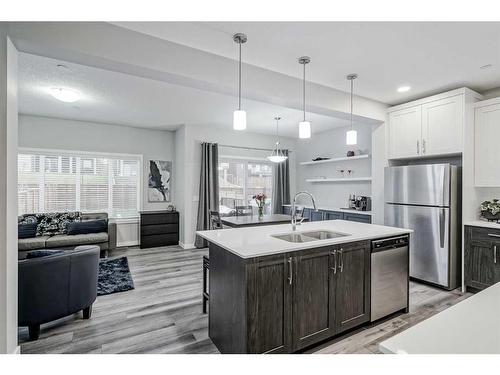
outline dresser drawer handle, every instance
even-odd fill
[[[488,236],[498,238],[500,238],[500,235],[494,234],[489,233]]]

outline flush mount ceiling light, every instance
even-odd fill
[[[397,91],[398,92],[400,93],[407,92],[412,88],[409,86],[402,86],[398,88]]]
[[[246,112],[241,109],[241,69],[242,65],[241,56],[241,45],[247,41],[247,36],[242,33],[238,33],[233,35],[233,41],[239,45],[239,49],[238,82],[238,110],[234,111],[233,116],[233,130],[246,130]]]
[[[306,121],[306,96],[305,85],[306,87],[305,70],[306,64],[310,63],[311,59],[307,56],[303,56],[298,59],[299,64],[303,64],[303,121],[299,122],[299,138],[304,139],[311,138],[311,125],[309,121]]]
[[[50,92],[53,97],[61,101],[71,103],[75,102],[79,100],[81,95],[78,91],[70,89],[57,87],[52,87],[51,89],[50,87]]]
[[[272,152],[270,156],[267,157],[267,159],[274,163],[279,163],[283,162],[288,158],[279,147],[279,137],[278,132],[279,120],[282,118],[278,116],[274,118],[276,121],[276,140],[275,147]]]
[[[346,77],[350,82],[350,88],[351,86],[350,93],[350,126],[351,124],[350,130],[346,132],[346,145],[356,145],[357,143],[357,131],[353,129],[353,81],[359,76],[356,74],[350,74]]]

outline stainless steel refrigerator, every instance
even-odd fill
[[[385,224],[391,226],[414,229],[410,246],[410,277],[450,289],[458,287],[460,280],[460,240],[461,216],[459,212],[459,188],[458,167],[448,164],[430,164],[426,165],[418,165],[391,167],[385,167]]]

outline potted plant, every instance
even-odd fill
[[[499,199],[494,199],[491,201],[485,201],[480,204],[481,215],[489,221],[496,221],[500,220],[500,206]]]
[[[266,196],[265,194],[261,193],[260,194],[253,196],[253,198],[255,201],[257,205],[258,209],[258,216],[259,220],[262,220],[263,218],[263,213],[265,204]]]

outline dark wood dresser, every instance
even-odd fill
[[[171,212],[165,211],[140,211],[140,248],[147,248],[174,245],[178,245],[179,239],[179,213],[176,211]]]

